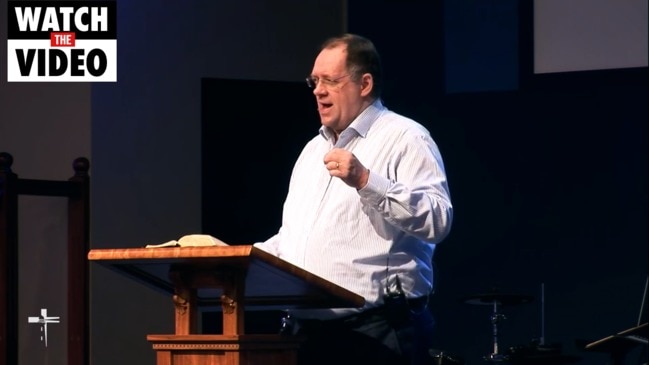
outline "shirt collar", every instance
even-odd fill
[[[381,100],[377,98],[377,99],[358,115],[341,134],[341,138],[349,130],[353,130],[360,136],[364,138],[367,134],[374,121],[379,117],[382,112],[386,110]],[[333,139],[334,134],[330,129],[322,125],[319,130],[320,135],[327,140]]]

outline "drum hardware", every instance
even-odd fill
[[[546,344],[545,337],[545,291],[544,282],[541,285],[541,333],[540,338],[531,341],[530,345],[510,347],[505,356],[507,363],[514,365],[561,365],[578,362],[580,358],[576,356],[562,354],[562,347],[560,343]]]
[[[510,347],[507,353],[508,363],[519,365],[556,365],[574,363],[580,360],[580,358],[575,356],[562,354],[562,348],[560,344],[542,345],[534,341],[529,346],[520,346]]]
[[[492,308],[492,313],[490,319],[492,326],[493,348],[492,353],[485,356],[484,359],[490,362],[502,362],[508,360],[508,356],[504,354],[500,353],[498,341],[498,323],[505,319],[506,319],[505,315],[499,312],[499,306],[512,305],[527,303],[532,301],[534,297],[526,295],[498,293],[494,288],[491,292],[469,296],[464,298],[464,302],[468,304],[481,305],[490,305]]]
[[[463,359],[455,355],[450,354],[441,350],[435,349],[429,349],[429,354],[434,360],[432,364],[437,365],[464,365],[465,363]]]
[[[506,319],[505,315],[498,311],[504,306],[523,304],[531,302],[534,297],[527,295],[511,294],[499,293],[495,288],[490,292],[470,296],[463,298],[464,302],[468,304],[481,305],[488,305],[492,307],[492,313],[490,316],[492,326],[493,346],[492,353],[484,356],[484,360],[490,362],[501,362],[516,365],[560,365],[578,362],[580,358],[576,356],[561,354],[561,344],[555,344],[547,345],[545,342],[545,300],[544,283],[541,287],[541,334],[539,339],[531,341],[531,345],[510,347],[504,354],[500,352],[498,341],[498,323]]]

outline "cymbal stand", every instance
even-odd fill
[[[498,301],[494,299],[493,304],[493,312],[490,318],[492,324],[493,346],[493,353],[492,353],[485,357],[485,361],[495,362],[499,362],[507,360],[507,356],[499,354],[498,341],[498,323],[502,320],[507,319],[504,315],[498,312]]]
[[[541,283],[541,336],[539,342],[539,346],[545,346],[545,300],[544,283]]]

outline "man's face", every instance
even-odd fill
[[[322,50],[315,60],[311,76],[320,80],[312,92],[316,97],[317,105],[322,124],[337,133],[345,129],[362,111],[363,101],[361,94],[361,87],[359,83],[352,81],[352,77],[345,65],[347,53],[345,44],[337,47]]]

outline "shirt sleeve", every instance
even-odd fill
[[[390,224],[407,233],[427,242],[440,243],[449,233],[453,216],[453,212],[447,180],[441,155],[435,143],[429,135],[402,135],[402,140],[396,144],[387,172],[383,174],[371,170],[367,185],[358,191],[363,204],[379,212]]]
[[[257,242],[252,245],[263,250],[275,256],[279,256],[278,243],[279,245],[280,237],[280,233],[276,234],[265,241],[261,242]]]

